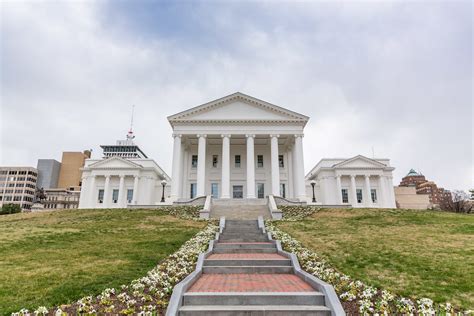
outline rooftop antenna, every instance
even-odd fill
[[[133,134],[133,127],[134,111],[135,105],[132,105],[132,110],[131,119],[130,128],[127,135],[127,139],[130,140],[134,139],[136,137]]]

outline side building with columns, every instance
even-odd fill
[[[174,136],[171,199],[175,201],[181,201],[209,195],[216,199],[263,199],[269,195],[281,196],[293,200],[306,201],[303,153],[303,130],[309,118],[303,115],[238,92],[168,117]]]
[[[103,159],[87,159],[82,170],[82,186],[79,204],[79,208],[123,208],[133,205],[156,205],[163,204],[162,197],[166,197],[165,202],[168,202],[171,180],[169,177],[153,159],[148,158],[133,141],[133,134],[130,130],[126,140],[119,140],[116,145],[106,145],[100,146],[104,149]]]
[[[396,208],[392,172],[394,168],[390,166],[390,159],[371,159],[361,155],[348,159],[341,158],[323,159],[306,175],[306,193],[308,197],[308,202],[323,205],[333,205],[338,206],[345,205],[354,207],[377,208]],[[313,185],[314,187],[314,194],[315,202],[313,202]]]

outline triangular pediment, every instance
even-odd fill
[[[98,169],[109,168],[118,169],[143,168],[141,165],[135,163],[125,159],[118,157],[111,157],[94,163],[88,166],[91,169]]]
[[[338,168],[385,168],[388,166],[387,165],[361,155],[359,155],[352,158],[343,161],[334,165],[333,168],[337,169]]]
[[[301,122],[305,124],[309,118],[303,115],[289,110],[238,92],[233,94],[184,111],[168,117],[170,123],[191,121],[281,121],[292,121]]]

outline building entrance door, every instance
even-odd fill
[[[243,186],[241,185],[234,185],[233,188],[233,198],[236,199],[242,199],[243,197]]]

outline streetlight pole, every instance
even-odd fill
[[[165,191],[165,187],[167,183],[166,180],[162,180],[161,182],[162,186],[162,195],[161,202],[165,202],[165,196],[164,198]]]
[[[312,192],[313,196],[312,197],[312,202],[314,203],[316,202],[315,193],[315,186],[316,182],[315,180],[311,180]]]

